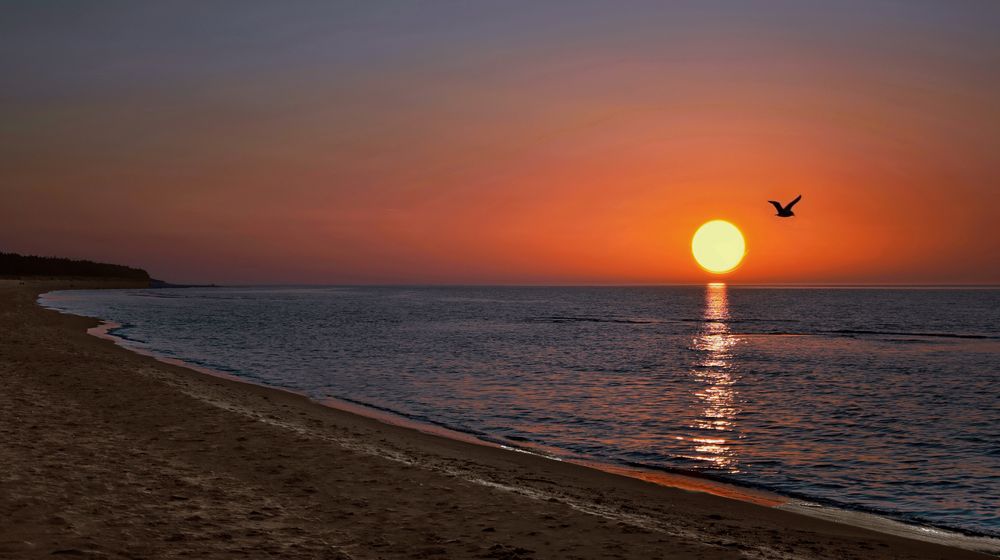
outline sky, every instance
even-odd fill
[[[102,260],[143,267],[158,278],[181,282],[262,283],[608,284],[729,282],[733,283],[1000,284],[1000,23],[1000,3],[989,1],[750,2],[450,2],[1,2],[0,10],[0,250]],[[747,254],[741,268],[716,278],[697,266],[689,248],[697,226],[713,219],[729,219],[746,235]],[[802,193],[794,219],[777,219],[768,199],[787,201]]]

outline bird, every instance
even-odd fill
[[[777,212],[776,216],[784,218],[791,217],[795,215],[793,211],[792,212],[792,207],[801,200],[802,196],[801,194],[785,206],[782,206],[779,202],[772,200],[767,201],[776,208]]]

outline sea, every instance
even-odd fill
[[[39,298],[45,306],[118,324],[109,332],[126,346],[262,384],[295,390],[319,401],[334,399],[468,434],[483,440],[567,459],[695,475],[830,505],[973,534],[1000,537],[1000,289],[795,287],[783,288],[712,284],[696,286],[632,287],[244,287],[78,291],[51,292]]]

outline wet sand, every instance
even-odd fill
[[[83,283],[0,280],[0,527],[0,558],[84,557],[97,558],[744,558],[986,558],[990,556],[833,522],[766,505],[668,487],[591,468],[429,434],[317,404],[295,394],[208,375],[134,353],[86,333],[98,321],[42,309],[34,302],[41,291],[87,286]]]

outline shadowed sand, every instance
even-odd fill
[[[0,520],[0,558],[36,558],[64,555],[99,558],[665,558],[984,558],[989,556],[831,522],[772,507],[663,486],[586,467],[435,436],[316,404],[295,394],[210,376],[133,353],[85,333],[98,322],[42,309],[34,302],[41,291],[96,285],[0,280]]]

